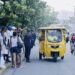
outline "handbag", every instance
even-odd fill
[[[18,38],[17,46],[20,50],[23,46],[23,45],[20,41],[18,36],[17,39]]]

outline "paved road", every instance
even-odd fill
[[[58,60],[58,62],[54,62],[51,60],[48,61],[46,60],[39,61],[38,58],[38,42],[35,47],[32,49],[31,58],[31,63],[29,63],[23,62],[21,68],[17,69],[13,69],[11,68],[6,71],[3,75],[75,75],[75,56],[70,54],[70,47],[68,42],[67,46],[67,51],[65,55],[65,59],[63,60]]]

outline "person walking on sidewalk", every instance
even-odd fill
[[[7,28],[5,26],[3,29],[2,27],[2,31],[3,41],[5,46],[4,55],[4,59],[6,63],[10,62],[9,57],[9,41],[10,39],[7,33]]]
[[[11,49],[10,49],[12,57],[12,67],[15,68],[21,66],[17,64],[20,59],[17,57],[21,51],[18,47],[18,38],[20,38],[19,41],[21,42],[22,41],[20,37],[18,37],[16,32],[13,32],[13,35],[10,42],[11,46]]]
[[[4,58],[3,54],[4,55],[5,46],[3,40],[2,31],[2,27],[0,30],[0,49],[1,53],[0,58],[0,68],[6,68]]]
[[[26,35],[24,36],[24,40],[25,50],[25,54],[26,62],[30,62],[30,58],[31,46],[31,33],[29,29],[28,28]]]
[[[31,47],[32,49],[35,44],[36,36],[36,35],[34,31],[32,29],[31,31]]]

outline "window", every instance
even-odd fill
[[[61,42],[62,40],[62,33],[60,29],[55,29],[57,30],[53,29],[55,30],[48,30],[47,33],[47,38],[49,42]]]

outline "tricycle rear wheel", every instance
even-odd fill
[[[60,58],[63,60],[64,58],[64,56]]]
[[[42,60],[42,55],[39,51],[39,60]]]

